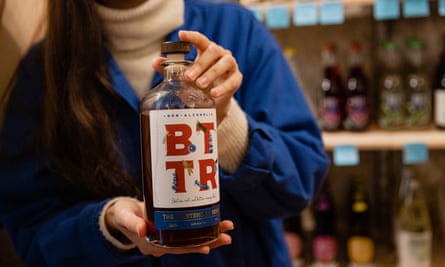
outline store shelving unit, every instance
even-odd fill
[[[331,151],[337,146],[346,145],[354,145],[360,150],[366,151],[379,150],[399,150],[403,149],[404,145],[414,143],[421,143],[426,145],[431,150],[445,149],[445,131],[436,130],[432,127],[422,130],[407,130],[389,131],[380,129],[375,126],[366,131],[362,132],[350,132],[346,131],[332,132],[323,132],[323,138],[326,150]],[[374,4],[376,0],[342,0],[345,7],[345,17],[358,16],[364,15]],[[263,1],[252,1],[246,0],[240,2],[248,7],[255,7],[259,8],[263,11],[270,7],[277,6],[288,6],[290,13],[295,4],[304,2],[303,1],[289,0]],[[317,1],[312,1],[316,3]]]
[[[425,144],[430,150],[441,149],[445,149],[445,131],[434,129],[404,131],[406,130],[391,131],[383,130],[374,128],[364,132],[349,132],[345,131],[333,132],[323,132],[323,138],[326,150],[333,150],[336,146],[343,145],[355,145],[357,149],[365,151],[378,150],[402,150],[405,144],[420,143]]]

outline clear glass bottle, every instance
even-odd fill
[[[320,84],[321,90],[321,95],[319,98],[319,123],[321,128],[325,131],[336,131],[341,129],[344,112],[344,89],[336,56],[337,49],[334,43],[329,43],[323,48],[322,53],[323,76]]]
[[[404,191],[403,200],[399,209],[397,221],[397,250],[398,266],[403,267],[431,267],[432,247],[432,229],[430,217],[427,204],[418,180],[408,171],[409,177],[404,177],[408,179],[407,186]]]
[[[148,229],[147,240],[156,246],[179,247],[205,244],[214,240],[219,236],[220,207],[219,176],[218,172],[217,155],[216,114],[215,103],[206,90],[198,89],[194,84],[184,78],[184,72],[192,62],[184,60],[185,54],[189,53],[190,45],[185,42],[166,42],[161,45],[161,52],[167,56],[167,60],[162,63],[165,70],[163,82],[149,91],[140,103],[141,140],[142,148],[144,197]]]
[[[365,131],[369,123],[369,109],[368,84],[366,76],[363,69],[363,53],[361,44],[357,41],[351,42],[348,58],[349,73],[347,78],[346,85],[345,118],[343,124],[344,128],[351,131]]]
[[[400,56],[396,45],[393,41],[383,40],[380,52],[380,57],[382,61],[382,71],[380,79],[378,83],[378,89],[380,94],[378,124],[382,129],[395,130],[403,128],[405,116],[404,113],[404,105],[405,97],[403,87],[403,81],[400,66]]]
[[[419,39],[409,38],[406,41],[407,50],[406,55],[406,74],[405,78],[406,96],[406,114],[405,125],[407,129],[423,129],[430,125],[431,121],[431,88],[428,77],[424,68],[423,63],[424,45]]]
[[[435,70],[433,83],[434,93],[434,122],[437,128],[441,129],[445,129],[445,32],[442,37],[442,54],[439,62]]]

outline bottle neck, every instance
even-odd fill
[[[164,68],[164,81],[179,80],[184,80],[185,78],[184,74],[189,65],[191,65],[191,62],[184,59],[184,54],[168,54],[167,56],[167,60],[162,63],[162,65]]]

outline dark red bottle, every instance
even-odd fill
[[[322,130],[327,131],[336,131],[341,129],[344,112],[344,93],[343,84],[340,73],[336,55],[337,49],[334,43],[329,43],[323,48],[322,53],[323,76],[321,81],[320,88],[321,95],[319,99],[319,123]]]
[[[167,60],[163,64],[165,70],[163,82],[148,92],[141,102],[140,111],[144,196],[148,229],[147,240],[154,245],[169,247],[178,247],[202,245],[213,241],[219,237],[220,207],[219,176],[218,172],[217,155],[216,112],[214,100],[210,97],[207,91],[197,88],[194,84],[184,79],[184,72],[191,62],[184,60],[184,55],[189,52],[189,44],[184,42],[166,42],[161,45],[162,53],[166,54]]]
[[[348,56],[348,63],[349,71],[346,83],[346,93],[345,114],[345,118],[343,122],[343,127],[348,130],[353,131],[363,131],[368,127],[369,119],[368,83],[363,68],[363,56],[362,47],[360,43],[354,40],[351,44]]]

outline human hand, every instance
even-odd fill
[[[193,253],[208,254],[210,250],[231,243],[231,237],[224,232],[231,231],[234,227],[232,222],[227,220],[221,222],[220,227],[221,233],[216,241],[207,245],[194,247],[176,248],[165,248],[151,245],[146,239],[147,229],[147,225],[144,216],[144,203],[135,199],[127,198],[119,198],[106,210],[105,219],[106,226],[110,233],[120,232],[134,244],[135,244],[142,253],[147,255],[151,255],[159,257],[165,254],[184,254]]]
[[[179,31],[179,38],[183,41],[188,42],[197,48],[198,54],[193,64],[186,72],[186,78],[196,83],[199,88],[205,89],[210,87],[210,95],[216,100],[217,116],[217,121],[220,122],[228,112],[230,100],[241,84],[243,76],[239,70],[237,62],[230,51],[218,45],[199,32],[191,31]],[[158,71],[162,72],[161,62],[165,61],[165,58],[156,58],[152,63],[152,67]]]

